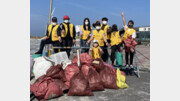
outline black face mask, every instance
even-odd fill
[[[133,28],[133,25],[128,25],[129,28]]]
[[[112,31],[117,31],[118,30],[117,27],[112,27]]]

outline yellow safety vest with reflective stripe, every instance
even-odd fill
[[[65,23],[61,23],[64,25],[65,29],[64,33],[60,35],[62,36],[60,37],[64,37],[63,38],[67,36],[68,27],[67,26]],[[69,26],[70,35],[73,39],[73,24],[70,23]]]
[[[102,30],[100,30],[98,34],[98,31],[96,30],[97,29],[93,30],[93,40],[96,40],[94,39],[98,40],[99,46],[104,46],[104,39],[103,41],[104,31]]]
[[[111,46],[120,44],[122,42],[121,37],[119,34],[119,31],[115,31],[117,32],[112,32],[110,36],[111,44]]]
[[[126,40],[128,36],[130,36],[136,31],[133,29],[130,30],[130,32],[128,27],[125,31],[124,35],[123,36],[123,40]]]
[[[49,38],[51,33],[52,35],[51,36],[51,40],[54,41],[58,41],[58,37],[57,32],[59,25],[58,24],[54,26],[53,31],[52,28],[53,25],[52,24],[48,26],[48,33],[49,31],[48,36]],[[52,30],[52,34],[51,32]]]
[[[101,58],[101,54],[99,48],[101,47],[98,46],[97,48],[93,47],[92,48],[92,56],[94,59]]]
[[[84,28],[82,24],[81,29],[83,34],[82,35],[81,39],[86,40],[87,40],[88,36],[90,35],[91,31],[87,30],[84,29]],[[91,27],[91,29],[92,29],[92,28]]]
[[[107,34],[107,29],[111,26],[107,25],[104,27],[105,37],[106,39],[110,39],[110,35]],[[101,27],[102,29],[102,25],[101,23]]]

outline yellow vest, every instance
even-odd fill
[[[119,31],[115,31],[117,32],[112,32],[110,38],[111,42],[111,46],[120,44],[122,42],[121,37],[119,34]]]
[[[60,35],[62,36],[60,37],[64,37],[63,38],[67,36],[68,27],[67,26],[65,23],[61,23],[64,25],[65,29],[64,33]],[[70,35],[73,39],[73,24],[70,23],[69,25]]]
[[[123,40],[126,40],[128,36],[130,36],[136,31],[133,29],[132,28],[129,32],[129,28],[127,28],[123,36]]]
[[[93,47],[92,48],[92,56],[94,59],[101,58],[101,54],[99,49],[99,45],[97,48]]]
[[[108,25],[107,24],[104,28],[105,36],[106,39],[110,39],[110,35],[107,34],[107,28],[111,27]],[[101,23],[101,27],[102,29],[102,25]]]
[[[58,30],[59,25],[58,24],[54,26],[53,31],[52,28],[53,25],[52,24],[48,26],[48,33],[49,31],[48,36],[49,38],[51,33],[52,35],[51,36],[51,40],[54,41],[58,41],[57,28]],[[52,30],[52,34],[51,32]]]
[[[83,26],[82,24],[81,29],[83,34],[81,38],[81,39],[86,40],[87,40],[88,37],[91,32],[92,31],[86,30],[85,31]],[[91,29],[92,29],[92,28],[91,27]]]
[[[96,40],[94,39],[98,40],[99,46],[104,46],[104,42],[103,38],[104,32],[103,30],[100,30],[98,34],[98,31],[96,30],[97,29],[93,30],[93,40]]]

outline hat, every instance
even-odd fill
[[[55,17],[53,17],[52,20],[52,22],[57,22],[57,18]]]
[[[65,15],[63,18],[63,20],[68,19],[69,20],[70,19],[68,15]]]
[[[93,43],[98,43],[98,40],[93,40]]]

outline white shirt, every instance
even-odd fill
[[[135,31],[132,35],[132,38],[136,38],[136,33]],[[124,27],[124,31],[125,30],[129,27],[126,25],[122,27]],[[131,31],[131,29],[130,27],[128,31]]]

